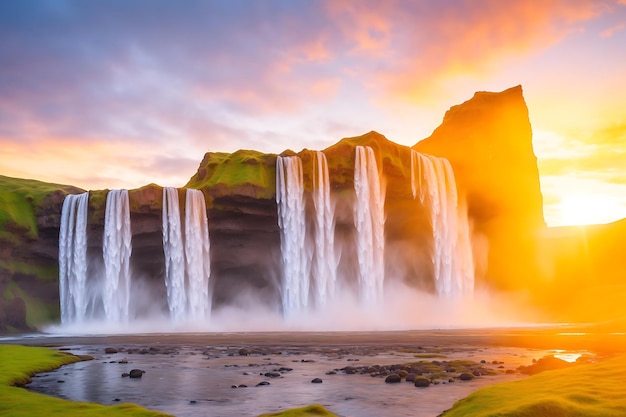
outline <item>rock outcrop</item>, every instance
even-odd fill
[[[0,176],[0,333],[10,331],[33,329],[38,325],[55,321],[59,319],[58,261],[58,243],[61,209],[66,194],[84,192],[73,186],[45,183],[37,181]]]
[[[426,139],[417,143],[413,148],[421,152],[447,158],[453,166],[459,187],[464,193],[467,199],[469,215],[473,222],[474,248],[480,275],[484,275],[486,284],[497,288],[510,289],[519,288],[538,278],[536,243],[536,233],[545,227],[543,215],[543,204],[536,158],[532,145],[532,130],[520,85],[498,93],[488,92],[476,92],[473,98],[462,104],[454,106],[446,113],[442,124]]]
[[[551,289],[546,297],[555,295],[557,286],[566,286],[572,277],[585,291],[592,288],[591,279],[600,279],[604,286],[619,286],[625,265],[616,262],[626,234],[624,227],[590,228],[585,236],[585,253],[595,274],[588,274],[571,262],[571,258],[581,258],[581,246],[571,239],[546,234],[536,160],[532,146],[532,130],[520,86],[497,93],[480,92],[467,102],[451,108],[432,135],[412,147],[417,151],[447,158],[454,168],[460,199],[467,204],[471,226],[478,285],[502,289]],[[252,298],[281,310],[281,256],[276,195],[276,155],[241,149],[231,154],[207,153],[186,187],[202,190],[206,200],[211,244],[213,307],[228,304],[246,305]],[[323,150],[328,162],[331,191],[335,204],[335,238],[342,248],[338,274],[355,281],[354,206],[354,167],[356,146],[371,146],[374,150],[385,191],[385,269],[389,277],[429,292],[434,292],[431,252],[432,226],[426,209],[411,194],[411,148],[394,143],[374,131],[361,136],[346,138]],[[62,202],[66,194],[84,192],[74,187],[0,177],[0,295],[0,332],[27,329],[58,318],[58,239]],[[129,192],[133,241],[131,264],[134,277],[150,285],[155,305],[145,307],[165,311],[165,260],[162,243],[162,187],[151,184]],[[90,191],[88,222],[89,275],[97,275],[102,268],[102,240],[107,190]],[[302,159],[305,193],[310,208],[314,166],[314,152],[306,149],[299,152],[285,151],[282,156],[297,155]],[[185,194],[183,187],[179,191],[180,206],[184,208]],[[545,283],[544,277],[551,277],[550,285]]]

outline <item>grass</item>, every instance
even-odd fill
[[[270,198],[275,194],[276,155],[263,153],[251,150],[239,150],[231,154],[216,152],[211,152],[206,154],[197,172],[184,187],[187,188],[201,189],[212,188],[222,188],[226,190],[236,187],[252,187],[255,198]]]
[[[37,238],[38,234],[38,230],[36,220],[36,209],[42,201],[44,197],[58,190],[68,190],[74,188],[70,186],[41,182],[34,180],[13,178],[0,175],[0,230],[5,229],[9,224],[13,228],[17,228],[25,231],[26,235],[30,238]]]
[[[324,417],[337,417],[337,415],[329,411],[322,406],[317,404],[313,404],[305,407],[292,409],[277,413],[268,414],[264,414],[258,417],[313,417],[317,416]]]
[[[444,413],[443,417],[471,416],[476,417],[602,417],[622,416],[626,414],[626,356],[621,356],[593,364],[576,366],[564,369],[544,372],[522,380],[499,384],[483,388],[456,403],[453,408]]]
[[[151,411],[133,404],[123,404],[112,406],[106,406],[98,404],[68,401],[32,392],[19,387],[28,383],[31,376],[37,373],[51,371],[65,364],[77,362],[83,359],[77,356],[45,348],[20,346],[16,345],[0,345],[0,416],[28,417],[33,416],[57,416],[61,417],[84,416],[135,416],[139,417],[168,416],[165,414]]]

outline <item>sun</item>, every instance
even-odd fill
[[[622,213],[623,209],[617,200],[605,195],[583,194],[568,194],[562,198],[558,206],[559,214],[562,225],[582,225],[607,223],[618,219]]]

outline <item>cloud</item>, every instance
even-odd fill
[[[581,29],[581,23],[599,15],[605,8],[602,4],[588,0],[567,1],[561,0],[546,2],[540,8],[534,3],[521,0],[507,2],[489,1],[478,2],[461,0],[435,3],[423,2],[370,1],[352,2],[332,2],[328,9],[339,26],[346,29],[346,37],[353,43],[350,51],[383,61],[376,72],[377,88],[388,92],[392,97],[420,101],[441,90],[444,81],[465,75],[480,75],[495,69],[500,61],[518,54],[531,54],[555,44],[568,35]]]
[[[615,33],[622,30],[626,27],[626,23],[621,23],[613,26],[601,32],[600,35],[601,37],[606,38],[612,37]]]
[[[608,182],[626,184],[626,123],[612,125],[598,129],[587,137],[569,138],[565,144],[560,144],[566,149],[577,149],[576,153],[552,153],[543,158],[539,158],[539,169],[542,176],[574,175],[601,180]]]
[[[41,174],[71,180],[71,173],[62,172],[73,156],[88,174],[79,174],[98,183],[118,178],[118,183],[136,185],[153,174],[156,182],[186,181],[198,165],[194,163],[186,173],[186,161],[199,160],[205,151],[233,151],[241,147],[279,153],[283,148],[326,147],[340,137],[356,135],[372,129],[395,128],[394,124],[416,124],[417,117],[395,100],[425,101],[450,87],[449,79],[495,71],[502,60],[517,54],[533,54],[584,28],[585,23],[607,9],[608,3],[585,0],[554,0],[542,3],[542,7],[520,0],[510,2],[457,0],[438,2],[373,1],[269,2],[240,0],[210,1],[188,0],[183,6],[164,0],[91,2],[68,0],[61,2],[22,1],[0,3],[0,144],[16,159],[32,156],[32,172],[47,165]],[[24,173],[23,163],[0,161],[0,169]],[[398,125],[396,132],[412,130]],[[167,160],[160,160],[158,153],[168,155]]]

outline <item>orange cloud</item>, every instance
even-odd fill
[[[379,88],[386,90],[391,96],[412,100],[423,100],[429,90],[441,92],[443,81],[466,74],[481,75],[493,70],[497,62],[521,53],[532,53],[549,47],[568,35],[581,29],[580,23],[597,16],[605,9],[605,5],[591,0],[554,0],[545,2],[539,7],[534,3],[520,0],[506,2],[488,1],[479,3],[468,1],[436,3],[383,1],[379,2],[330,2],[328,7],[330,16],[347,32],[352,31],[353,51],[369,52],[374,57],[388,63],[378,72]]]

